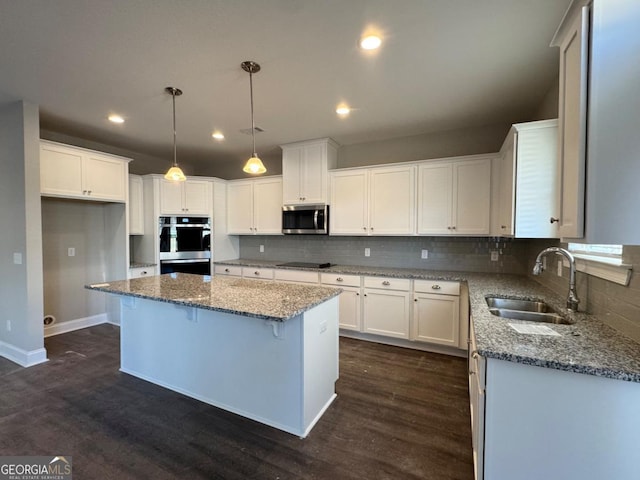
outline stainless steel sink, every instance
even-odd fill
[[[499,317],[520,320],[558,324],[571,324],[574,323],[557,313],[549,312],[540,312],[530,311],[514,310],[499,308],[489,308],[490,312],[494,315]]]
[[[520,320],[558,324],[571,324],[574,323],[556,312],[549,305],[542,301],[496,297],[486,297],[486,301],[492,314],[499,317]]]
[[[492,308],[504,309],[545,313],[550,312],[553,310],[547,304],[541,301],[526,300],[520,299],[515,299],[496,297],[487,297],[486,300],[489,307]]]

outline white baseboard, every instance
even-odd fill
[[[467,350],[457,348],[407,340],[398,338],[388,337],[343,329],[340,329],[339,336],[344,337],[372,342],[424,351],[460,357],[467,357]]]
[[[0,356],[1,356],[23,367],[28,367],[42,363],[47,362],[47,353],[45,348],[28,351],[19,348],[5,342],[0,341]]]
[[[44,337],[47,337],[65,333],[105,323],[110,323],[108,317],[108,313],[104,313],[95,315],[63,322],[44,327]]]

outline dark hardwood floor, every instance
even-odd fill
[[[74,479],[323,479],[459,479],[473,479],[466,368],[464,359],[340,338],[340,379],[337,384],[338,397],[305,440],[243,418],[119,372],[119,333],[116,326],[102,325],[45,339],[50,362],[26,369],[0,358],[0,455],[72,455]]]

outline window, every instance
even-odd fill
[[[573,243],[568,243],[568,249],[576,258],[576,266],[579,271],[617,283],[624,285],[628,285],[631,271],[631,266],[622,264],[623,245],[617,245],[587,244]]]
[[[585,244],[575,243],[569,243],[568,247],[569,251],[575,254],[579,257],[586,257],[589,259],[602,261],[606,263],[615,263],[620,264],[622,255],[623,248],[622,245]]]

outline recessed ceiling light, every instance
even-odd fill
[[[217,140],[222,140],[225,138],[224,135],[225,134],[220,133],[222,132],[216,131],[212,133],[212,137]]]
[[[110,115],[109,114],[108,120],[113,123],[120,124],[124,123],[125,120],[124,119],[122,116],[114,114]]]
[[[380,47],[381,43],[381,38],[376,35],[367,35],[361,39],[359,44],[362,49],[369,50],[374,50]]]
[[[336,108],[336,113],[339,115],[344,116],[348,115],[351,111],[351,108],[345,105],[341,105]]]

